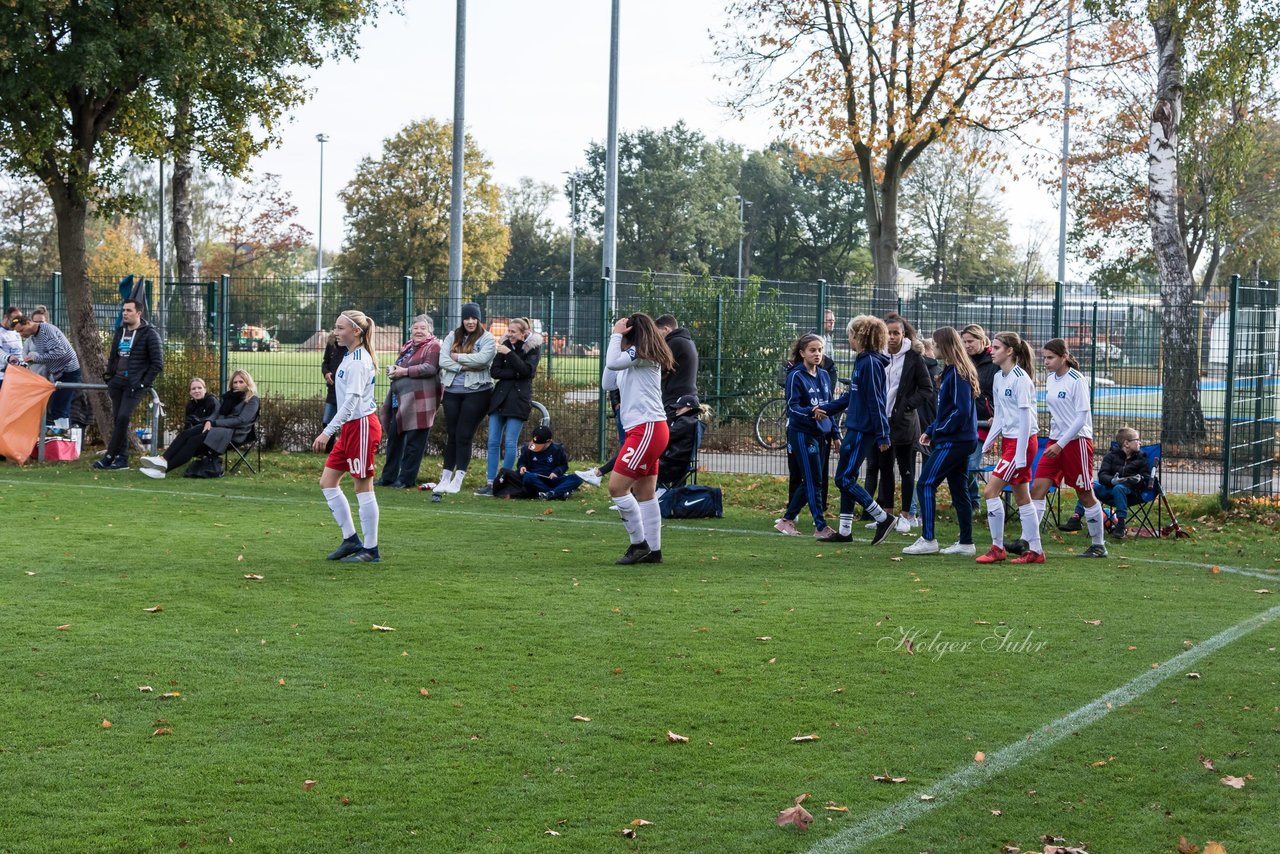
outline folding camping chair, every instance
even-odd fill
[[[238,443],[233,440],[224,453],[224,469],[228,475],[233,474],[243,465],[253,474],[259,473],[261,466],[261,445],[257,431],[257,419],[256,417],[245,439]],[[252,462],[249,455],[253,455]]]
[[[1130,520],[1137,536],[1158,538],[1173,537],[1192,537],[1191,533],[1179,524],[1161,485],[1161,444],[1157,443],[1141,448],[1149,463],[1152,475],[1141,491],[1133,497],[1129,506]]]
[[[707,427],[705,422],[700,418],[696,422],[696,429],[693,447],[686,465],[682,470],[678,469],[675,473],[660,475],[660,485],[667,489],[683,486],[688,483],[697,484],[697,479],[700,449]],[[673,461],[677,466],[679,461]]]

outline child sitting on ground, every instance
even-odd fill
[[[531,441],[521,448],[517,461],[518,471],[502,468],[493,482],[493,493],[495,497],[529,499],[537,497],[549,497],[545,494],[552,490],[561,490],[551,497],[563,500],[584,481],[574,475],[566,475],[568,464],[567,456],[563,446],[552,441],[552,429],[546,424],[534,428]]]

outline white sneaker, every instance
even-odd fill
[[[972,556],[976,555],[976,548],[974,544],[967,544],[955,543],[953,545],[943,548],[940,553],[946,555],[959,555]]]
[[[939,546],[936,540],[927,540],[920,536],[912,545],[902,549],[903,553],[909,555],[920,555],[935,554],[940,551]]]
[[[456,494],[461,491],[466,472],[464,471],[455,471],[452,482],[450,483],[447,491],[451,494]]]
[[[434,494],[443,494],[449,492],[449,488],[452,482],[454,472],[451,470],[444,470],[439,481],[431,489]]]
[[[870,530],[874,530],[877,527],[879,523],[873,519],[872,521],[868,522],[863,527]]]
[[[896,532],[903,534],[909,534],[912,527],[910,520],[904,515],[898,517],[895,527]]]
[[[600,486],[602,481],[602,477],[595,468],[576,472],[574,473],[585,482],[593,486]]]
[[[153,468],[140,468],[139,471],[146,476],[153,479],[163,479],[167,476],[164,470]]]
[[[145,456],[141,457],[141,462],[163,471],[167,471],[167,462],[163,456],[158,455],[154,456]]]

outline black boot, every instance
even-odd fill
[[[615,565],[629,565],[637,563],[648,557],[653,553],[647,543],[642,542],[630,545],[626,553],[621,557],[615,561]]]
[[[1078,532],[1082,530],[1082,526],[1081,515],[1074,514],[1062,524],[1058,526],[1058,530],[1065,532]]]

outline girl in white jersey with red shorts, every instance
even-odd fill
[[[628,550],[616,563],[622,565],[641,563],[661,563],[661,513],[656,494],[658,461],[668,442],[668,427],[661,392],[661,372],[673,369],[674,358],[663,336],[647,314],[637,313],[616,321],[608,346],[602,384],[605,391],[617,389],[622,400],[617,414],[626,435],[610,476],[609,491],[631,540]]]
[[[1001,436],[1001,457],[986,485],[984,494],[988,510],[988,522],[993,544],[987,553],[976,558],[977,563],[993,563],[1005,560],[1004,535],[1005,514],[1002,494],[1005,483],[1010,484],[1021,521],[1022,537],[1028,544],[1026,551],[1011,562],[1022,564],[1045,562],[1039,534],[1039,518],[1031,501],[1029,489],[1038,439],[1033,357],[1030,345],[1013,332],[1000,332],[995,335],[991,344],[993,360],[999,369],[993,381],[994,416],[988,436],[983,445],[984,454]]]
[[[1090,558],[1106,558],[1107,552],[1104,542],[1104,521],[1102,509],[1093,492],[1093,433],[1088,381],[1080,372],[1078,363],[1071,355],[1064,340],[1056,337],[1044,344],[1043,353],[1046,369],[1046,399],[1050,414],[1050,444],[1043,453],[1037,467],[1031,491],[1032,501],[1039,515],[1043,517],[1046,496],[1051,485],[1061,487],[1064,483],[1073,489],[1083,510],[1092,543],[1080,556]],[[1078,516],[1073,530],[1080,530]]]
[[[337,344],[347,352],[334,376],[337,413],[313,442],[313,451],[321,451],[333,436],[338,437],[327,459],[320,480],[322,491],[344,538],[338,549],[328,555],[328,560],[379,563],[378,534],[379,511],[374,490],[375,459],[383,431],[376,413],[375,385],[377,368],[373,344],[375,325],[371,318],[356,310],[346,310],[338,316],[334,328]],[[355,483],[363,540],[356,534],[349,503],[339,485],[342,477],[348,473]]]

